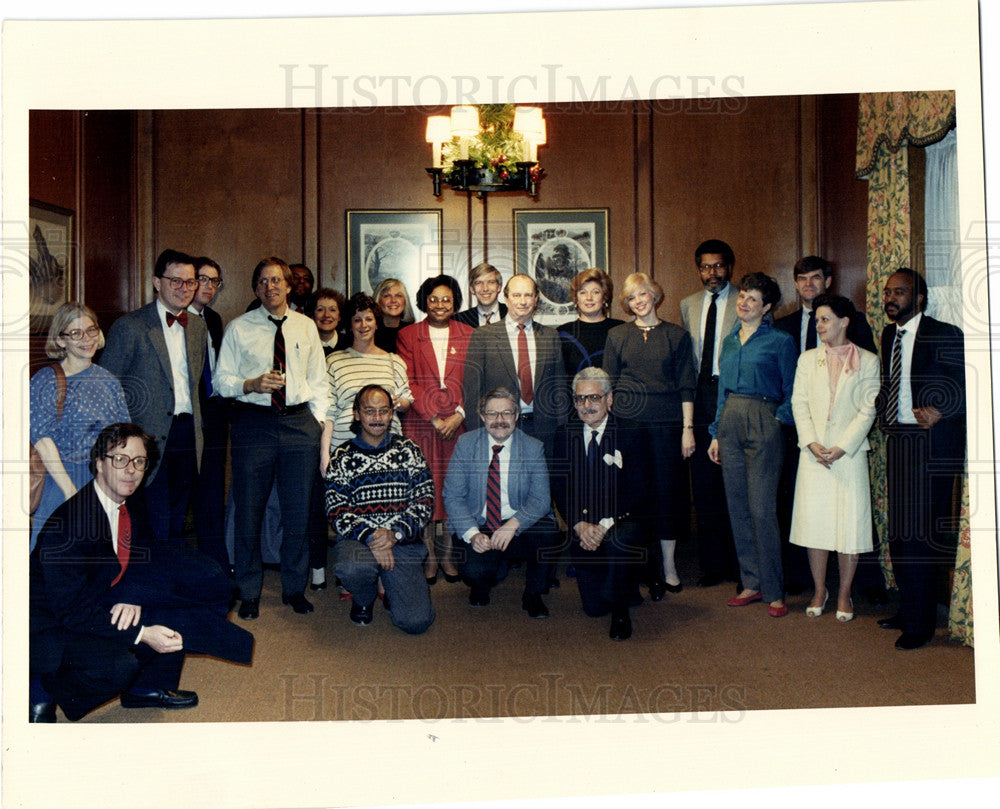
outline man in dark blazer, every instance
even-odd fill
[[[701,243],[695,251],[695,263],[704,289],[683,299],[680,306],[682,324],[691,337],[695,365],[699,371],[694,407],[694,433],[696,449],[689,460],[692,494],[696,515],[700,576],[698,586],[709,587],[740,578],[726,501],[721,467],[709,460],[708,451],[712,438],[707,428],[715,421],[718,397],[719,356],[723,341],[736,324],[737,289],[730,283],[735,257],[732,248],[723,240],[711,239]]]
[[[651,461],[639,427],[617,421],[610,411],[613,401],[610,376],[602,369],[591,367],[576,373],[572,385],[574,406],[579,419],[561,427],[556,433],[550,474],[552,498],[567,525],[573,565],[584,612],[591,618],[611,614],[610,638],[622,641],[631,637],[630,602],[638,596],[637,583],[644,564],[644,544],[640,535],[640,511],[646,496],[646,482]]]
[[[793,278],[800,305],[795,311],[774,321],[775,327],[787,332],[793,337],[799,354],[818,346],[812,302],[820,295],[828,291],[833,283],[833,269],[830,263],[820,256],[811,255],[800,258],[793,267]],[[805,549],[789,543],[795,484],[800,453],[796,428],[787,425],[782,427],[785,444],[784,461],[778,495],[778,512],[782,543],[783,564],[787,591],[791,594],[800,593],[811,585],[812,580]],[[857,585],[874,601],[884,603],[885,592],[877,550],[864,556],[856,580]],[[848,339],[863,349],[877,353],[871,328],[864,316],[851,320],[848,330]]]
[[[133,497],[156,453],[153,441],[138,425],[115,423],[102,430],[90,453],[90,466],[95,478],[55,511],[44,526],[30,560],[30,677],[32,722],[54,722],[56,704],[74,721],[104,702],[121,694],[122,707],[190,708],[198,704],[196,693],[177,689],[185,652],[208,654],[244,664],[251,662],[253,636],[226,620],[231,587],[221,568],[206,556],[173,544],[153,541],[142,497]]]
[[[467,429],[471,431],[480,427],[477,403],[490,391],[501,387],[513,393],[518,400],[520,410],[519,429],[542,442],[549,458],[552,439],[558,424],[564,421],[568,406],[560,341],[556,331],[532,320],[538,301],[538,288],[533,278],[523,274],[515,274],[503,290],[509,306],[508,315],[501,322],[475,329],[469,340],[463,384],[463,394]]]
[[[477,300],[477,304],[454,315],[453,320],[476,328],[503,320],[507,313],[507,306],[497,300],[502,284],[501,274],[494,266],[484,261],[470,271],[469,279],[470,289]]]
[[[501,563],[510,560],[524,560],[526,564],[526,582],[521,604],[531,618],[545,618],[550,614],[541,597],[546,588],[549,564],[557,552],[559,540],[551,514],[548,472],[541,442],[517,429],[519,405],[515,395],[502,387],[486,393],[475,409],[484,427],[464,434],[457,440],[446,474],[443,493],[449,528],[455,536],[461,574],[470,587],[469,603],[473,606],[486,606],[490,599],[490,591],[497,582]]]
[[[198,287],[193,260],[189,255],[168,249],[161,253],[155,264],[153,285],[158,297],[155,301],[116,320],[108,334],[100,364],[118,378],[124,390],[131,418],[155,439],[160,460],[148,473],[145,488],[149,514],[158,540],[181,540],[188,506],[202,452],[202,424],[198,391],[206,355],[206,327],[201,318],[191,316],[187,310]]]
[[[198,285],[193,301],[188,308],[189,312],[202,318],[207,328],[208,336],[203,372],[198,391],[202,420],[203,449],[197,484],[194,493],[193,511],[199,550],[214,559],[226,569],[230,565],[225,542],[225,514],[224,487],[229,428],[228,401],[215,393],[212,384],[212,378],[223,336],[223,322],[221,316],[210,305],[223,285],[221,266],[209,257],[199,257],[194,260]]]
[[[895,648],[908,651],[926,645],[933,637],[936,625],[937,589],[945,570],[954,565],[957,537],[956,488],[964,467],[966,432],[964,338],[961,329],[923,314],[927,301],[927,281],[910,268],[901,268],[888,279],[884,288],[883,307],[891,323],[882,333],[882,385],[877,404],[881,429],[886,433],[886,462],[890,556],[900,595],[899,614],[878,622],[883,628],[901,630]]]

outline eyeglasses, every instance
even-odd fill
[[[578,405],[586,403],[595,404],[605,398],[607,394],[603,393],[599,394],[593,393],[592,394],[578,395],[573,395],[573,402]]]
[[[67,338],[75,342],[79,342],[85,337],[92,339],[97,338],[101,332],[96,326],[92,326],[85,329],[73,329],[67,332],[61,332],[60,337]]]
[[[387,407],[375,408],[369,408],[361,408],[361,413],[367,417],[380,416],[388,416],[392,411],[392,409]]]
[[[161,281],[166,281],[172,290],[177,290],[184,288],[191,290],[196,289],[199,283],[198,279],[194,278],[188,279],[183,279],[175,277],[161,276]]]
[[[277,278],[260,278],[257,284],[258,287],[278,286],[284,282],[284,278],[279,277]]]
[[[430,297],[426,300],[430,304],[439,304],[446,305],[454,303],[452,297],[444,297],[440,298],[436,297]]]
[[[223,285],[223,282],[221,278],[216,278],[200,275],[196,279],[201,286],[211,286],[217,289],[221,289]]]
[[[500,411],[492,410],[488,410],[483,413],[485,418],[492,420],[502,417],[506,419],[509,419],[515,416],[515,411],[512,409],[507,409]]]
[[[720,270],[728,268],[728,264],[722,262],[718,262],[713,264],[703,264],[699,265],[699,271],[706,272],[714,270]]]
[[[112,466],[117,469],[125,469],[131,464],[136,471],[141,472],[147,468],[148,462],[148,458],[144,456],[139,456],[132,458],[124,454],[117,453],[112,455],[105,454],[103,457],[111,460]]]

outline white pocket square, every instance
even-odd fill
[[[620,470],[624,464],[620,450],[616,449],[613,456],[610,454],[605,454],[603,457],[603,461],[608,465],[616,465]]]

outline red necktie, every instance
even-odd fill
[[[121,567],[120,571],[111,584],[111,587],[118,583],[128,566],[130,555],[131,533],[131,521],[125,504],[124,503],[119,506],[117,554],[118,558]]]
[[[533,391],[532,374],[526,334],[525,329],[525,324],[518,324],[517,327],[519,331],[518,338],[518,374],[521,398],[525,403],[531,405],[533,398]]]
[[[501,521],[500,461],[499,454],[503,448],[501,444],[492,446],[493,453],[488,472],[487,491],[485,533],[490,535],[500,527]]]
[[[182,311],[176,315],[176,316],[169,312],[166,313],[166,320],[168,328],[176,321],[180,325],[185,328],[188,324],[188,311]]]

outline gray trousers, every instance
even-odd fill
[[[421,634],[429,628],[435,616],[422,564],[428,552],[420,541],[393,546],[394,568],[388,571],[381,568],[366,544],[353,540],[338,540],[334,550],[335,556],[333,572],[352,595],[354,602],[364,606],[373,605],[377,594],[377,577],[381,577],[392,620],[397,627],[410,634]]]
[[[778,403],[731,393],[726,400],[719,421],[717,435],[728,509],[744,589],[761,591],[764,602],[772,602],[784,598],[780,535],[777,514],[777,493],[783,461],[784,446],[780,421],[775,416]]]

